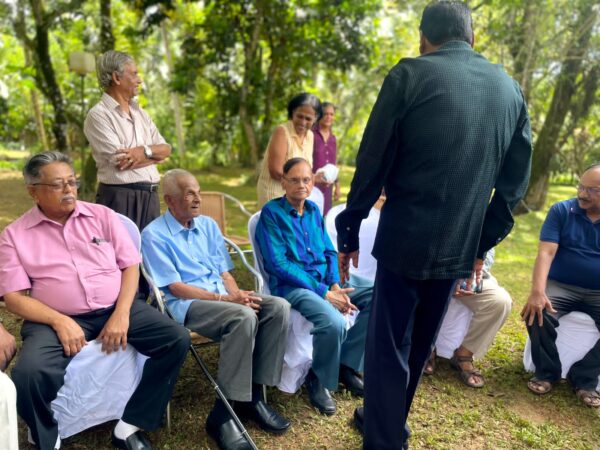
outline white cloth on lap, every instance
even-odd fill
[[[453,356],[455,350],[460,347],[467,333],[473,314],[469,308],[454,298],[451,298],[447,311],[439,331],[435,345],[437,355],[449,359]]]
[[[71,361],[67,367],[63,386],[58,392],[57,397],[51,404],[54,416],[58,424],[59,434],[62,439],[69,437],[93,426],[112,420],[120,419],[127,403],[140,382],[146,357],[138,353],[132,346],[128,345],[125,351],[119,350],[108,355],[101,350],[101,343],[95,340],[88,343]]]
[[[565,378],[572,365],[583,358],[596,343],[600,338],[600,334],[592,318],[587,314],[580,312],[572,312],[563,316],[559,320],[560,326],[556,328],[557,334],[556,344],[561,362],[562,368],[562,378]],[[531,343],[529,338],[527,338],[523,358],[524,369],[533,373],[536,369],[531,356]],[[596,389],[600,391],[600,375]]]
[[[288,339],[284,356],[284,361],[280,383],[277,386],[279,390],[288,393],[296,393],[303,383],[306,376],[312,364],[313,342],[310,332],[313,327],[312,323],[301,315],[297,310],[291,309],[290,315]],[[355,310],[353,313],[345,316],[346,322],[346,329],[349,329],[355,321],[358,314]]]
[[[0,371],[0,448],[4,450],[18,450],[18,430],[16,404],[16,390],[14,385],[10,378],[4,373]]]

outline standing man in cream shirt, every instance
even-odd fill
[[[84,132],[92,148],[92,153],[97,165],[99,184],[95,202],[106,206],[132,219],[141,231],[150,222],[160,215],[158,189],[160,178],[156,165],[166,159],[171,154],[171,146],[166,142],[149,116],[134,99],[142,82],[133,58],[124,52],[109,51],[99,57],[97,61],[97,74],[100,87],[105,91],[101,99],[88,113],[84,126]]]

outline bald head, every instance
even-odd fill
[[[173,169],[166,172],[163,178],[163,195],[167,195],[171,197],[177,197],[181,195],[182,191],[181,186],[182,182],[188,181],[190,179],[195,179],[195,177],[189,172],[183,169]]]
[[[163,178],[163,188],[164,200],[168,207],[170,212],[177,221],[187,228],[191,227],[191,221],[200,214],[201,197],[200,196],[200,187],[195,177],[190,173],[182,169],[174,169],[167,172]]]

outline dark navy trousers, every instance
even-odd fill
[[[414,280],[390,271],[380,265],[377,271],[374,294],[366,341],[365,372],[364,450],[401,449],[409,434],[406,424],[406,419],[425,364],[430,354],[454,287],[455,280]]]

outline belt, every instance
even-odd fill
[[[117,184],[111,184],[99,183],[105,186],[119,188],[123,188],[137,190],[151,192],[157,192],[159,187],[159,183],[139,183]]]

